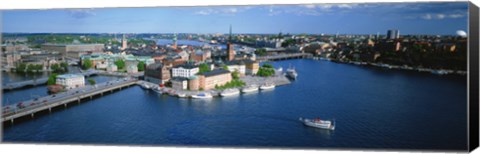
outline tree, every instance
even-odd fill
[[[257,73],[258,76],[266,77],[271,76],[275,74],[275,71],[272,65],[270,64],[263,64],[262,67],[260,67]]]
[[[17,65],[19,66],[16,67],[16,71],[19,72],[25,72],[25,70],[27,66],[25,63],[21,63]]]
[[[228,70],[229,70],[227,65],[225,65],[224,64],[223,69]]]
[[[255,50],[255,54],[261,56],[267,55],[266,49],[262,48],[258,48]]]
[[[144,71],[145,67],[145,63],[142,61],[140,61],[137,66],[139,72],[140,71]]]
[[[58,75],[59,74],[53,73],[49,76],[47,83],[47,85],[52,85],[56,84],[56,79]]]
[[[209,64],[204,63],[202,64],[200,64],[199,67],[199,73],[207,72],[211,71],[209,66],[207,65]]]
[[[116,65],[118,69],[123,69],[125,66],[125,62],[123,60],[119,59],[120,60],[115,61],[115,65]]]
[[[84,70],[91,68],[93,66],[93,62],[89,59],[87,59],[83,61],[83,66],[82,64],[83,68],[84,69],[86,69]]]
[[[238,80],[240,75],[238,71],[239,70],[235,70],[235,71],[231,73],[233,79],[237,80],[237,78]]]
[[[92,79],[88,79],[87,81],[88,81],[90,85],[95,85],[96,83],[96,81]]]

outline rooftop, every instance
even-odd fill
[[[200,75],[202,75],[206,77],[214,76],[224,74],[229,74],[230,72],[230,71],[222,69],[216,69],[208,72],[200,73]]]

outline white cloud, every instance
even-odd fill
[[[422,15],[419,17],[426,20],[430,20],[437,19],[435,20],[449,19],[460,18],[465,16],[465,14],[454,13],[450,14],[440,13],[434,14],[428,13],[423,15]]]
[[[232,7],[230,8],[213,8],[200,10],[196,12],[194,12],[194,14],[201,15],[209,15],[213,14],[228,15],[235,15],[237,13],[245,11],[253,7],[239,7],[241,8]]]
[[[94,9],[70,9],[72,10],[68,10],[68,11],[70,15],[71,16],[75,18],[80,19],[92,16],[94,16],[97,14],[94,11]]]

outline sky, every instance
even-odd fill
[[[265,33],[278,34],[278,32],[296,34],[304,33],[315,34],[377,34],[375,33],[386,34],[388,29],[398,29],[401,35],[409,34],[454,35],[457,30],[467,30],[468,8],[468,2],[452,2],[448,3],[442,2],[430,3],[359,3],[335,4],[276,5],[191,7],[119,8],[73,9],[29,10],[5,10],[1,12],[2,18],[2,32],[47,33],[175,33],[227,33],[231,24],[233,28],[233,33]]]

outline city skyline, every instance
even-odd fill
[[[388,29],[399,29],[402,35],[455,35],[456,31],[461,30],[467,31],[467,16],[468,6],[466,2],[453,2],[451,3],[388,3],[378,4],[368,3],[334,4],[288,5],[226,6],[198,7],[169,7],[147,8],[113,8],[91,9],[63,9],[41,10],[12,10],[2,11],[3,21],[2,32],[7,33],[175,33],[228,33],[228,26],[233,24],[233,33],[270,34],[286,33],[297,34],[305,33],[312,34],[378,34],[385,35]]]

